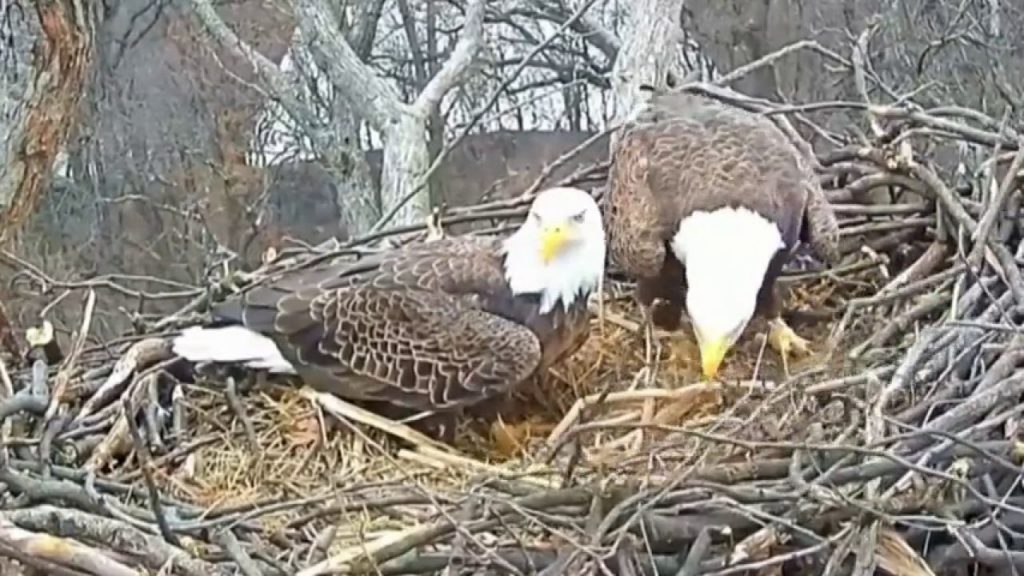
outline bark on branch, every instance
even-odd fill
[[[310,112],[296,96],[298,87],[270,60],[249,45],[235,34],[219,16],[209,0],[191,0],[193,10],[206,32],[223,48],[249,63],[253,68],[262,88],[267,91],[269,96],[281,104],[290,116],[307,131],[315,124],[310,117]],[[315,138],[315,134],[310,134],[310,138]]]
[[[388,212],[396,205],[407,202],[394,216],[394,224],[404,224],[419,221],[429,213],[429,193],[425,189],[413,194],[429,166],[428,136],[427,123],[431,112],[451,89],[465,78],[483,42],[483,17],[486,0],[472,0],[467,7],[466,22],[452,55],[412,104],[403,102],[398,89],[364,63],[336,25],[330,6],[325,0],[292,0],[302,37],[319,70],[326,75],[338,95],[356,117],[365,121],[383,136],[384,143],[380,198],[377,214]],[[290,84],[280,69],[237,37],[218,16],[208,0],[191,0],[197,16],[217,42],[253,63],[259,73],[260,82],[300,124],[311,114],[295,96],[299,89]],[[315,144],[323,148],[322,156],[330,156],[328,148],[341,146],[340,142],[325,141],[328,131],[312,129],[309,135]],[[349,231],[356,234],[371,227],[375,222],[350,222]]]
[[[94,58],[95,12],[97,8],[91,0],[38,0],[27,4],[31,9],[11,11],[38,20],[38,35],[31,53],[34,57],[25,90],[18,99],[22,105],[14,107],[12,118],[0,119],[0,208],[0,243],[4,243],[16,234],[27,219],[33,214],[50,182],[55,159],[66,144],[76,123],[80,103]],[[35,27],[26,25],[24,31]]]
[[[609,62],[615,62],[622,43],[614,33],[602,25],[597,18],[588,14],[584,15],[574,20],[571,29],[587,42],[604,54]],[[561,23],[568,19],[574,10],[566,6],[567,2],[551,2],[547,0],[530,0],[530,4],[538,11],[540,16],[557,23]]]
[[[25,530],[15,525],[7,518],[0,515],[0,543],[5,544],[31,558],[79,569],[91,574],[105,574],[111,576],[138,576],[138,572],[95,549],[69,539],[53,536],[49,534]]]
[[[168,544],[159,537],[149,534],[121,521],[94,515],[71,508],[64,509],[49,505],[40,505],[36,507],[5,511],[0,517],[4,527],[15,526],[23,530],[48,534],[53,538],[72,539],[82,541],[103,542],[112,549],[122,551],[131,551],[134,560],[152,570],[158,570],[172,563],[180,572],[189,576],[217,576],[228,572],[194,557],[183,550]],[[47,542],[52,546],[58,542],[51,539]]]
[[[309,44],[319,65],[324,69],[336,89],[357,115],[365,119],[377,130],[383,132],[388,123],[393,121],[399,115],[400,95],[397,89],[382,78],[360,60],[355,52],[342,36],[334,23],[330,6],[323,0],[294,0],[294,6],[299,25]]]
[[[472,65],[475,56],[479,51],[482,43],[485,6],[484,0],[474,0],[468,7],[463,29],[450,57],[430,80],[418,96],[414,104],[419,115],[427,116],[438,106],[445,95],[463,80]]]
[[[339,123],[335,117],[323,122],[314,108],[300,98],[303,88],[301,75],[290,75],[240,38],[220,17],[209,0],[191,0],[193,10],[203,27],[219,46],[247,62],[253,67],[261,88],[268,93],[269,97],[279,104],[312,144],[312,151],[322,162],[334,179],[340,194],[345,194],[344,202],[339,201],[342,215],[342,228],[356,235],[371,226],[380,213],[368,166],[358,147],[351,143],[349,122]],[[374,12],[379,3],[375,1],[359,14],[361,19],[372,18],[374,28],[376,24]],[[360,26],[356,31],[358,46],[376,36]],[[304,50],[308,41],[300,29],[296,48]],[[295,53],[297,60],[302,55]]]
[[[646,84],[659,88],[666,88],[670,77],[678,81],[685,75],[679,48],[682,32],[679,21],[683,0],[638,0],[630,4],[625,27],[624,38],[613,67],[611,82],[616,99],[616,119],[620,120],[632,114],[643,99],[639,90],[640,86]]]
[[[355,113],[369,122],[371,126],[382,134],[384,141],[381,193],[382,212],[388,213],[397,205],[404,204],[394,215],[392,224],[406,224],[419,221],[429,213],[429,193],[421,183],[430,163],[427,122],[431,111],[452,88],[464,79],[483,43],[484,35],[483,23],[486,0],[472,0],[466,8],[466,21],[453,53],[412,104],[404,103],[395,87],[360,61],[354,51],[333,27],[328,6],[324,0],[294,0],[300,28],[309,39],[314,56],[338,93],[352,108]]]

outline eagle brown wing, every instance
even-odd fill
[[[840,230],[837,218],[818,180],[811,169],[807,168],[808,175],[804,180],[804,185],[808,192],[802,239],[809,244],[818,257],[830,264],[836,264],[840,257],[839,246]]]
[[[637,278],[649,277],[661,269],[666,243],[676,231],[681,220],[696,210],[713,210],[729,206],[746,206],[779,225],[788,253],[804,238],[826,259],[834,255],[838,226],[813,172],[786,136],[767,118],[692,93],[674,92],[655,95],[636,121],[624,126],[614,151],[608,199],[609,252],[616,263]]]
[[[409,246],[352,263],[329,264],[303,272],[287,275],[245,293],[239,299],[216,308],[216,317],[237,322],[272,339],[302,377],[314,387],[351,399],[383,401],[413,409],[439,411],[470,404],[499,393],[527,378],[536,370],[541,357],[541,344],[533,331],[492,311],[510,297],[503,276],[498,246],[495,240],[462,237]]]

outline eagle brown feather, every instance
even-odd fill
[[[326,263],[302,272],[283,275],[213,308],[214,321],[238,323],[272,339],[303,379],[317,389],[351,399],[382,402],[420,411],[445,411],[500,394],[576,351],[587,340],[589,316],[584,297],[566,308],[557,307],[547,314],[540,314],[539,297],[512,294],[504,275],[501,240],[466,236],[414,244],[365,257],[359,262]]]
[[[762,314],[775,314],[778,304],[774,289],[775,280],[800,240],[806,241],[823,261],[834,262],[838,257],[838,225],[812,169],[789,140],[768,118],[698,95],[684,92],[654,93],[645,110],[620,129],[613,155],[604,210],[610,258],[637,282],[637,300],[649,307],[656,297],[665,301],[654,309],[653,320],[660,327],[674,330],[684,307],[686,290],[682,267],[667,246],[682,220],[696,211],[711,211],[727,207],[746,207],[778,225],[785,246],[769,264],[757,306]]]
[[[174,353],[194,362],[231,363],[281,373],[296,373],[312,387],[347,399],[368,402],[389,415],[425,417],[442,426],[441,436],[451,432],[454,417],[465,408],[483,403],[490,408],[524,381],[541,375],[547,368],[577,351],[589,336],[588,296],[599,284],[604,271],[606,241],[598,205],[588,193],[574,188],[549,188],[535,198],[526,221],[509,238],[448,237],[365,254],[354,260],[340,257],[280,272],[212,308],[212,326],[189,328],[174,340]]]

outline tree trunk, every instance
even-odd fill
[[[379,191],[374,185],[372,173],[364,155],[357,149],[355,154],[349,147],[339,147],[319,152],[320,157],[325,169],[330,175],[336,189],[335,199],[340,215],[340,229],[344,231],[344,237],[354,237],[367,233],[381,216]]]
[[[34,212],[49,184],[55,160],[67,143],[78,116],[80,103],[94,58],[95,25],[97,5],[93,0],[34,0],[21,9],[10,7],[0,18],[8,18],[12,37],[3,41],[14,46],[14,70],[3,70],[4,92],[0,92],[0,210],[0,243],[10,240]],[[27,66],[19,58],[32,61]]]
[[[426,119],[414,110],[404,106],[396,122],[390,125],[384,133],[383,162],[381,176],[381,205],[388,208],[384,215],[387,216],[391,209],[411,195],[412,197],[401,206],[390,220],[391,224],[406,224],[421,221],[430,211],[430,198],[423,187],[414,193],[430,166],[430,154]]]
[[[336,188],[335,200],[340,214],[340,228],[349,236],[357,236],[366,233],[381,216],[379,194],[372,177],[371,171],[358,142],[359,119],[340,97],[335,96],[332,101],[326,103],[326,109],[317,111],[327,115],[328,121],[315,127],[322,136],[311,140],[314,153],[331,176]],[[290,52],[295,68],[289,76],[296,87],[304,86],[311,90],[315,89],[320,73],[305,42],[301,29],[296,28]],[[355,45],[361,45],[365,36],[372,36],[368,30],[376,27],[376,21],[360,23],[359,27],[350,31]],[[310,109],[317,109],[320,105],[314,97],[307,100]],[[359,55],[363,59],[369,55]]]
[[[373,226],[400,225],[421,221],[429,212],[429,192],[418,186],[430,165],[427,126],[431,111],[437,108],[445,95],[473,72],[472,63],[483,42],[486,0],[470,0],[466,6],[464,25],[450,57],[430,80],[412,103],[404,103],[395,87],[362,61],[338,29],[330,4],[325,0],[292,0],[305,45],[317,66],[335,88],[335,93],[350,109],[354,117],[364,121],[382,135],[385,140],[380,199],[380,207],[385,216]],[[190,0],[195,12],[209,33],[223,46],[249,60],[255,67],[262,86],[277,99],[292,117],[307,127],[316,127],[315,112],[295,94],[297,87],[279,68],[237,37],[218,16],[210,0]],[[313,130],[307,134],[322,151],[335,147],[323,130]]]
[[[630,5],[622,36],[625,40],[620,49],[613,67],[611,83],[616,102],[616,119],[620,120],[629,117],[643,100],[639,87],[646,84],[658,88],[664,88],[685,76],[679,43],[682,38],[680,19],[683,0],[637,0]]]

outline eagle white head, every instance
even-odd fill
[[[540,313],[550,312],[560,301],[566,308],[578,298],[585,298],[598,287],[605,268],[606,243],[603,222],[598,205],[591,195],[581,189],[566,187],[557,187],[544,190],[535,197],[525,221],[517,231],[504,241],[506,278],[513,293],[541,293]]]
[[[740,337],[755,311],[757,299],[769,264],[777,252],[785,246],[778,226],[747,208],[724,208],[711,212],[696,212],[681,221],[677,234],[672,238],[671,249],[685,267],[687,287],[686,306],[700,349],[703,372],[706,378],[714,378],[726,354]]]

